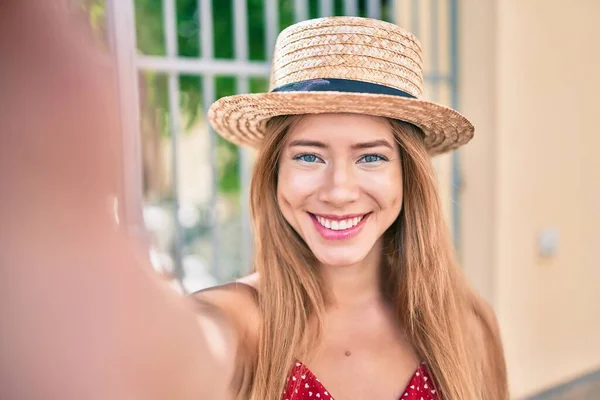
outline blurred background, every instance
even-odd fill
[[[278,32],[294,22],[321,16],[348,15],[371,17],[394,22],[412,31],[421,40],[425,57],[425,98],[459,109],[473,121],[477,129],[473,142],[458,152],[434,158],[445,212],[461,262],[472,284],[496,309],[505,346],[512,396],[517,399],[600,399],[600,263],[594,250],[600,248],[600,159],[596,157],[600,142],[597,127],[600,60],[600,1],[594,0],[297,0],[69,0],[86,20],[100,47],[113,54],[118,69],[122,131],[127,133],[120,144],[125,174],[117,207],[120,220],[132,234],[151,243],[153,265],[182,291],[191,292],[245,275],[251,270],[252,238],[247,200],[254,153],[226,143],[209,128],[204,114],[216,98],[239,93],[268,91],[271,52]]]

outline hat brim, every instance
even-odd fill
[[[432,102],[416,99],[390,95],[359,93],[329,92],[272,92],[268,93],[235,95],[221,98],[211,105],[208,114],[208,118],[215,131],[229,141],[238,145],[259,148],[265,135],[265,125],[270,118],[283,115],[317,114],[328,113],[354,113],[385,117],[404,121],[419,127],[423,132],[425,145],[431,155],[441,154],[455,149],[469,142],[474,134],[474,127],[468,119],[455,110]]]

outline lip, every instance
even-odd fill
[[[312,215],[321,217],[326,219],[339,221],[347,219],[351,219],[357,217],[361,217],[369,214],[371,213],[352,214],[344,215],[322,214],[315,214],[309,213]]]
[[[362,214],[358,214],[343,216],[329,216],[318,214],[319,217],[321,217],[333,220],[340,220],[363,216],[362,220],[355,226],[351,228],[339,231],[332,230],[321,225],[318,221],[315,214],[309,213],[310,216],[317,230],[325,240],[344,240],[349,239],[355,236],[359,233],[369,217],[372,213]]]

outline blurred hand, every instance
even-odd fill
[[[228,363],[209,365],[205,356],[208,345],[192,308],[153,273],[144,246],[128,237],[115,219],[114,202],[121,197],[121,182],[117,91],[110,57],[95,50],[85,36],[68,18],[66,2],[30,0],[3,0],[0,4],[0,305],[2,320],[0,339],[0,399],[201,399],[210,389],[198,383],[209,382],[222,394],[227,384],[218,374],[227,375]]]

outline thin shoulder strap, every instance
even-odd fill
[[[249,284],[239,281],[232,281],[220,285],[204,288],[194,292],[193,292],[188,295],[193,296],[199,294],[210,292],[216,290],[225,290],[236,289],[239,287],[243,287],[252,293],[253,296],[258,299],[258,290],[254,287]]]
[[[259,297],[259,293],[257,289],[253,286],[249,284],[239,281],[235,281],[228,284],[229,285],[237,286],[240,285],[243,287],[247,288],[252,294],[256,301],[258,302]]]

